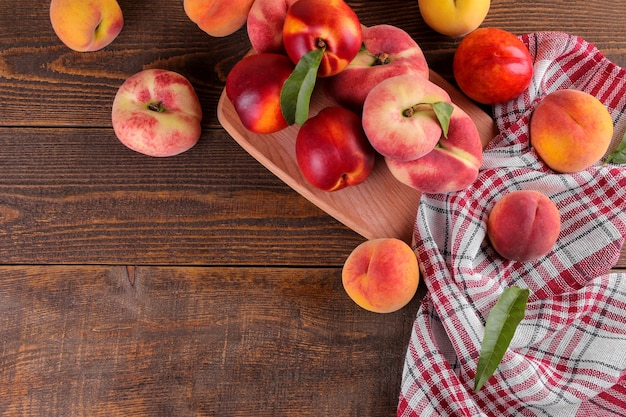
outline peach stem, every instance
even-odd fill
[[[420,111],[425,111],[429,109],[432,109],[432,104],[430,103],[418,103],[404,110],[402,113],[404,117],[411,117],[416,113]]]
[[[158,102],[154,103],[149,103],[147,107],[149,110],[160,113],[165,111],[166,110],[162,102]]]

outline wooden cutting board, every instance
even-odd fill
[[[242,125],[231,102],[223,91],[218,104],[218,118],[223,127],[234,139],[243,148],[274,174],[299,193],[333,217],[367,239],[383,237],[397,237],[410,244],[420,196],[419,192],[397,181],[388,170],[383,159],[379,157],[371,174],[362,184],[332,192],[325,192],[310,185],[301,174],[295,159],[295,143],[298,127],[295,125],[274,134],[256,134],[249,131]],[[496,135],[497,131],[492,118],[443,78],[431,70],[429,79],[448,91],[453,102],[462,108],[472,117],[478,128],[484,146]],[[314,115],[324,107],[335,104],[317,87],[311,101],[310,114]]]

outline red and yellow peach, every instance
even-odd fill
[[[118,36],[122,29],[124,21],[121,8],[116,0],[52,0],[50,4],[50,18],[53,29],[61,41],[70,49],[80,52],[84,52],[100,50],[108,45]]]
[[[399,310],[409,303],[417,291],[420,275],[417,258],[411,247],[401,240],[394,238],[379,238],[366,241],[357,246],[346,259],[342,271],[342,280],[343,286],[349,297],[359,306],[369,311],[380,313],[389,313]]]
[[[612,118],[606,107],[596,98],[590,94],[582,91],[570,89],[564,89],[552,92],[542,99],[533,112],[530,123],[530,143],[540,158],[553,170],[560,173],[574,173],[585,169],[597,162],[603,157],[611,143],[613,134],[613,123]]]

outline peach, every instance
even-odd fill
[[[415,160],[409,161],[400,161],[389,158],[385,158],[386,163],[392,175],[399,181],[422,192],[429,193],[442,193],[459,191],[471,185],[477,178],[482,161],[482,145],[477,127],[471,117],[460,108],[453,104],[454,109],[451,115],[447,138],[442,136],[437,144],[431,152]]]
[[[381,81],[394,76],[406,74],[412,74],[428,79],[429,75],[429,68],[422,50],[412,37],[404,30],[393,25],[381,24],[362,28],[362,38],[363,46],[357,55],[344,70],[334,76],[327,79],[324,85],[327,95],[342,105],[356,111],[361,111],[366,97],[370,90]]]
[[[283,26],[288,8],[298,0],[255,0],[249,12],[247,20],[247,30],[249,39],[253,49],[257,52],[262,52],[285,53],[283,41]]]
[[[517,190],[507,194],[497,201],[489,214],[487,222],[487,232],[488,238],[496,252],[506,259],[523,262],[534,260],[546,255],[551,251],[559,236],[561,225],[559,210],[553,202],[543,193],[533,190]]]
[[[177,155],[190,149],[197,143],[201,135],[202,108],[192,84],[181,74],[171,71],[159,69],[148,69],[139,72],[128,78],[119,88],[112,105],[112,123],[115,134],[122,143],[129,148],[146,155],[156,157],[165,157]]]
[[[347,294],[357,305],[369,311],[380,313],[389,313],[399,310],[411,301],[417,290],[420,275],[417,258],[410,246],[403,241],[396,238],[378,238],[363,242],[354,249],[345,261],[342,271],[342,283]]]
[[[433,103],[443,102],[450,103],[451,99],[447,91],[425,78],[411,74],[404,74],[387,78],[374,86],[367,95],[363,105],[362,118],[364,130],[370,142],[377,152],[386,157],[404,161],[413,160],[425,155],[434,149],[442,134],[442,127],[432,108]]]
[[[199,28],[208,34],[215,37],[222,37],[227,36],[235,32],[245,25],[248,15],[254,0],[184,0],[184,11],[191,21],[197,24]]]
[[[118,36],[122,29],[124,21],[122,11],[116,0],[52,0],[50,4],[50,19],[53,29],[58,37],[66,46],[75,51],[84,52],[100,50],[108,45]]]
[[[490,8],[490,0],[418,0],[419,9],[422,17],[427,25],[437,32],[450,37],[458,37],[466,35],[479,27],[486,17]]]
[[[533,112],[530,123],[530,142],[541,159],[553,170],[560,173],[572,173],[584,170],[600,160],[608,149],[612,140],[613,132],[613,123],[612,118],[606,107],[596,98],[590,94],[582,91],[570,89],[564,89],[552,92],[542,99]]]

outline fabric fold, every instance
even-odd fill
[[[615,148],[626,132],[626,71],[607,60],[600,51],[582,38],[558,32],[542,32],[520,36],[534,58],[534,77],[529,90],[513,101],[493,107],[494,116],[499,133],[485,150],[483,166],[475,184],[458,193],[422,195],[414,227],[414,245],[428,292],[417,315],[406,356],[398,408],[399,416],[607,416],[626,416],[626,274],[610,272],[619,259],[626,234],[626,166],[600,163],[576,174],[558,174],[546,167],[529,144],[529,123],[534,107],[550,92],[565,88],[579,89],[595,96],[606,105],[613,118],[615,133],[610,150]],[[523,263],[504,260],[494,251],[486,237],[486,219],[495,202],[506,193],[523,189],[542,191],[556,204],[561,214],[562,226],[558,242],[550,253],[536,261]],[[486,318],[504,290],[513,285],[531,289],[526,313],[497,371],[477,394],[472,389]]]

